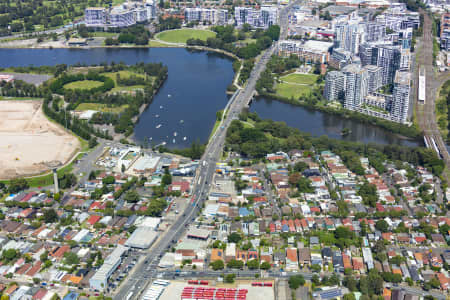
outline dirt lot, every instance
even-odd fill
[[[63,164],[69,160],[79,148],[80,144],[77,138],[68,133],[61,127],[49,121],[42,113],[42,101],[23,101],[14,100],[10,101],[0,101],[0,179],[7,179],[22,176],[37,174],[49,170],[50,166],[57,166]]]

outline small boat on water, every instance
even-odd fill
[[[159,116],[160,115],[156,114],[155,117],[158,118]]]
[[[181,125],[183,122],[184,124],[184,120],[180,120]]]
[[[152,138],[152,137],[150,137],[149,139],[151,142]]]
[[[177,136],[177,132],[174,132],[174,136],[176,137]]]
[[[164,108],[162,107],[164,106],[160,106],[160,109]]]
[[[173,139],[173,143],[177,142],[175,141],[177,140]]]
[[[185,142],[187,139],[186,135],[183,139]]]
[[[168,98],[172,97],[171,96],[171,94],[168,94]]]
[[[156,129],[159,129],[162,125],[163,124],[158,124],[156,127]]]
[[[167,144],[166,143],[165,141],[163,142],[162,143],[163,146]]]

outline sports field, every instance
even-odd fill
[[[280,80],[290,83],[301,84],[311,85],[316,83],[318,76],[319,75],[307,74],[300,74],[295,73],[291,74],[281,77]]]
[[[191,38],[200,39],[206,41],[208,38],[216,36],[216,33],[211,31],[206,30],[188,29],[179,29],[175,30],[171,30],[162,32],[157,35],[156,38],[163,41],[171,43],[186,43],[187,40]]]

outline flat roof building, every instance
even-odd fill
[[[120,264],[122,260],[122,256],[128,251],[128,248],[123,246],[119,244],[107,258],[105,259],[103,264],[97,271],[89,280],[90,287],[95,290],[102,291],[108,286],[108,279],[117,268]]]

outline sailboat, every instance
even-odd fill
[[[158,124],[156,127],[156,129],[159,129],[162,125],[163,124]]]

